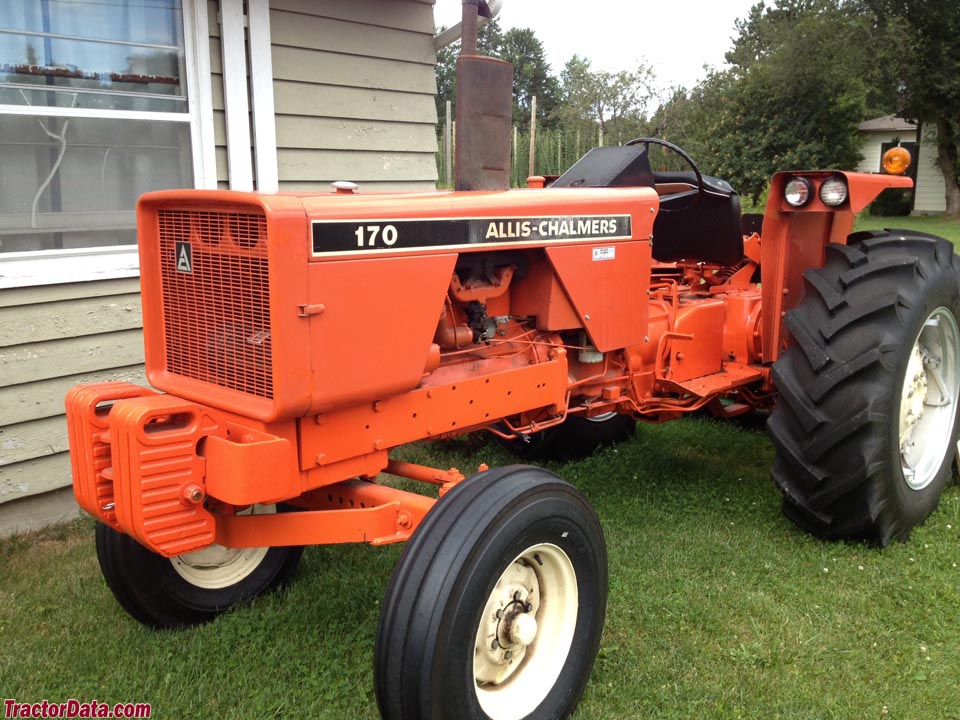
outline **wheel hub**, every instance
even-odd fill
[[[557,681],[570,652],[578,616],[578,595],[577,576],[570,559],[560,547],[546,542],[530,547],[514,559],[501,575],[488,598],[481,615],[476,636],[473,667],[476,692],[479,704],[487,716],[495,720],[519,720],[529,715],[546,696]]]
[[[923,416],[925,399],[927,390],[927,381],[922,354],[919,345],[915,345],[912,351],[908,365],[905,380],[905,391],[902,398],[899,428],[899,441],[902,454],[907,455],[912,445],[910,438],[914,428]]]
[[[936,477],[948,448],[957,408],[957,397],[960,390],[960,331],[955,317],[947,308],[941,307],[933,311],[924,324],[911,351],[906,370],[901,394],[898,438],[903,478],[910,489],[919,490],[926,488]]]
[[[533,615],[529,614],[525,610],[516,613],[513,617],[512,623],[507,624],[507,634],[508,638],[514,645],[527,646],[534,642],[538,628],[538,625]]]
[[[527,647],[535,641],[537,629],[536,614],[540,604],[539,585],[535,570],[520,559],[512,563],[500,578],[485,607],[478,637],[475,660],[475,676],[478,683],[501,684],[514,673],[524,658]]]

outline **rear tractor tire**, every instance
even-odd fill
[[[791,343],[772,368],[779,399],[767,425],[777,452],[771,475],[783,495],[783,513],[803,529],[825,539],[856,538],[883,546],[894,540],[902,541],[935,510],[957,452],[957,410],[960,391],[960,260],[947,240],[914,232],[891,230],[854,234],[847,245],[829,245],[824,267],[805,271],[805,298],[785,317]]]
[[[591,417],[571,415],[561,424],[533,434],[525,434],[509,440],[498,438],[501,444],[519,458],[526,460],[539,460],[544,459],[564,461],[578,459],[589,456],[599,447],[623,442],[632,437],[636,427],[636,421],[629,415],[611,412]]]
[[[412,537],[397,563],[382,609],[376,640],[374,678],[379,709],[385,720],[521,720],[551,720],[571,715],[585,688],[598,649],[604,620],[607,590],[607,554],[601,528],[595,512],[577,490],[545,470],[519,464],[482,472],[456,486],[431,509]]]
[[[287,582],[295,572],[303,551],[302,547],[247,548],[242,549],[228,548],[216,544],[198,551],[167,559],[147,549],[131,537],[98,522],[95,530],[97,554],[102,573],[110,589],[121,606],[139,622],[154,628],[173,628],[203,623],[239,604],[246,602]],[[274,506],[256,506],[251,507],[251,512],[274,512]]]

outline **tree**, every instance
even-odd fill
[[[557,81],[551,72],[542,43],[531,29],[513,28],[504,33],[495,19],[481,27],[478,33],[478,54],[500,58],[511,63],[514,68],[513,93],[513,123],[521,127],[529,126],[531,102],[533,95],[538,97],[538,118],[541,123],[548,124],[555,108],[559,92]],[[444,117],[446,100],[455,103],[456,89],[456,64],[460,51],[460,40],[439,50],[436,72],[438,90],[437,99],[438,118]]]
[[[864,0],[864,4],[874,12],[878,29],[900,50],[891,60],[900,81],[902,108],[900,115],[936,127],[938,164],[943,175],[946,188],[946,209],[948,214],[960,214],[960,7],[955,0],[928,0],[919,3],[911,0]]]
[[[501,47],[498,57],[511,63],[514,68],[513,93],[514,108],[513,112],[514,124],[524,128],[529,126],[532,97],[537,96],[537,117],[540,124],[549,124],[557,103],[559,90],[556,78],[552,76],[542,43],[531,29],[519,28],[512,28],[503,35]]]
[[[617,133],[624,136],[636,134],[646,121],[646,109],[654,94],[652,90],[653,74],[649,67],[641,63],[633,70],[622,70],[614,72],[592,70],[590,61],[575,54],[566,64],[561,74],[561,85],[562,99],[557,114],[568,125],[588,124],[601,130],[605,136]]]
[[[876,78],[884,70],[876,68],[878,51],[870,40],[875,36],[871,15],[856,3],[839,0],[776,0],[771,8],[759,3],[736,26],[738,34],[727,57],[731,69],[713,72],[687,96],[693,117],[682,126],[690,144],[697,149],[705,172],[722,176],[757,203],[774,172],[784,169],[826,167],[853,169],[859,161],[861,143],[856,126],[876,110],[886,111],[892,95]],[[673,98],[675,107],[683,99]]]

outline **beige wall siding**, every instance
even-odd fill
[[[71,484],[63,401],[66,391],[75,383],[117,379],[144,382],[139,282],[136,278],[5,290],[0,293],[0,423],[0,503],[31,496]]]
[[[361,3],[344,0],[270,0],[273,49],[274,100],[277,119],[278,164],[281,190],[326,190],[329,181],[349,179],[368,189],[428,189],[436,182],[435,86],[432,5],[414,0],[369,0]]]
[[[872,132],[865,135],[864,143],[861,149],[862,160],[856,168],[860,172],[876,173],[880,171],[881,165],[881,149],[883,144],[892,142],[898,138],[904,142],[915,142],[915,132],[904,133],[888,132]]]
[[[220,41],[219,8],[218,0],[206,0],[208,9],[208,22],[210,37],[210,62],[212,101],[214,113],[217,177],[219,189],[228,189],[228,168],[226,158],[225,107],[224,99],[222,49]]]
[[[76,518],[80,511],[70,488],[61,488],[50,492],[0,504],[0,537],[39,529],[49,525],[66,521]]]
[[[937,164],[936,130],[931,125],[929,131],[925,127],[919,154],[916,199],[914,206],[914,212],[921,213],[944,213],[946,208],[945,185],[943,175]]]
[[[437,178],[435,163],[436,138],[434,21],[432,2],[408,0],[269,0],[280,189],[285,190],[327,190],[331,181],[344,179],[362,183],[366,189],[422,189],[435,186]],[[218,185],[226,189],[228,181],[222,58],[216,0],[208,0],[211,42],[210,47]],[[381,154],[352,159],[345,151]]]

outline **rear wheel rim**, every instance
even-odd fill
[[[611,420],[616,417],[619,413],[612,411],[591,417],[585,418],[591,422],[598,423],[602,423]]]
[[[520,720],[539,706],[555,685],[566,662],[573,639],[578,611],[578,593],[576,572],[570,559],[562,549],[553,544],[542,543],[528,548],[518,555],[502,573],[488,599],[477,630],[473,666],[474,684],[478,701],[485,714],[494,720]]]
[[[911,350],[901,392],[898,439],[902,474],[905,483],[911,490],[919,491],[928,487],[938,475],[949,446],[956,415],[960,388],[960,329],[953,313],[947,307],[938,307],[926,319]]]

